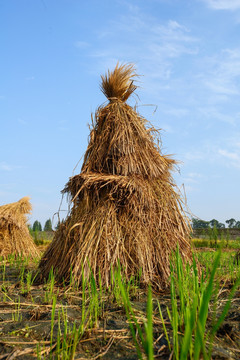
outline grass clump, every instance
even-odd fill
[[[198,267],[194,257],[192,267],[188,264],[184,266],[178,250],[174,256],[174,260],[171,266],[171,306],[168,310],[168,315],[172,328],[172,346],[167,340],[171,349],[173,349],[174,359],[179,360],[184,360],[188,358],[197,360],[202,357],[205,359],[211,359],[212,346],[214,338],[228,311],[233,297],[240,283],[240,278],[237,279],[230,293],[220,316],[217,318],[215,313],[213,317],[214,321],[211,326],[207,325],[207,319],[211,302],[215,297],[215,302],[217,301],[218,283],[215,278],[220,264],[221,253],[219,251],[215,256],[211,270],[208,269],[200,275]],[[159,310],[161,319],[163,320],[160,303]],[[166,333],[166,328],[163,324],[165,335]]]

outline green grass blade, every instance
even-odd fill
[[[152,293],[150,285],[148,289],[147,309],[147,316],[146,333],[147,337],[146,335],[147,340],[146,342],[147,348],[147,352],[148,360],[152,360],[154,359],[153,350],[153,329],[152,314],[153,310],[152,301]]]
[[[171,351],[172,349],[171,350],[171,345],[169,339],[167,331],[163,317],[159,301],[157,301],[158,305],[159,312],[163,327],[165,336],[168,343],[169,350]]]
[[[195,322],[197,312],[198,302],[198,297],[196,293],[193,300],[192,308],[187,308],[186,316],[185,321],[185,328],[184,335],[181,347],[180,358],[180,360],[184,360],[187,359],[189,352],[190,354],[190,349],[192,342],[192,338]]]
[[[201,348],[204,353],[205,348],[203,338],[204,340],[204,334],[206,323],[208,312],[208,308],[211,297],[212,296],[214,281],[215,274],[220,261],[221,253],[222,252],[218,252],[217,256],[215,258],[209,280],[205,289],[202,296],[197,325],[195,337],[194,356],[194,360],[198,360],[199,359]]]

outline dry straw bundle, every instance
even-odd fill
[[[0,206],[0,256],[6,256],[10,254],[35,257],[40,255],[39,254],[38,250],[34,243],[32,238],[29,233],[27,225],[27,218],[26,214],[29,214],[32,208],[29,201],[29,197],[24,197],[17,202],[4,205]]]
[[[172,250],[179,244],[180,253],[185,260],[189,260],[191,252],[189,242],[190,227],[183,212],[179,195],[174,190],[174,185],[170,172],[176,162],[168,156],[164,156],[154,141],[155,129],[146,127],[147,121],[125,102],[137,87],[132,83],[135,76],[134,67],[130,65],[117,65],[114,71],[102,76],[102,82],[101,89],[109,100],[108,104],[97,109],[90,136],[90,140],[84,159],[80,175],[71,177],[62,192],[68,194],[73,204],[69,215],[56,233],[53,241],[45,252],[39,267],[40,278],[46,278],[52,267],[59,282],[69,280],[71,270],[77,281],[81,284],[81,273],[84,268],[85,276],[89,276],[89,266],[97,280],[100,271],[103,283],[108,286],[110,282],[110,269],[120,262],[126,277],[129,279],[131,275],[136,275],[140,268],[142,269],[142,283],[151,283],[158,288],[162,288],[167,284],[170,271],[170,259]]]

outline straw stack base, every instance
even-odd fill
[[[180,253],[187,262],[191,260],[191,251],[186,234],[189,228],[183,220],[177,206],[176,199],[169,198],[169,204],[172,210],[166,208],[163,214],[161,200],[157,198],[157,194],[150,196],[149,192],[152,188],[145,179],[145,192],[148,188],[148,199],[144,198],[145,208],[137,205],[138,200],[133,194],[137,192],[128,187],[128,200],[126,204],[122,202],[116,202],[116,195],[120,193],[125,194],[122,198],[126,198],[126,189],[112,184],[111,192],[108,178],[108,191],[104,190],[103,182],[98,190],[99,199],[97,206],[95,201],[88,199],[88,209],[80,203],[72,208],[71,214],[61,226],[55,234],[54,240],[44,254],[39,266],[38,283],[48,278],[52,267],[58,283],[68,282],[73,275],[76,282],[81,285],[83,271],[86,278],[90,277],[90,270],[97,281],[100,272],[103,285],[109,286],[111,278],[111,268],[115,268],[120,263],[126,279],[137,275],[141,269],[142,276],[141,280],[143,285],[151,284],[158,289],[164,289],[168,283],[170,272],[170,262],[171,254],[176,248],[178,243]],[[172,194],[169,186],[165,183],[165,197]],[[90,192],[94,198],[94,189]]]

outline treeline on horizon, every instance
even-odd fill
[[[49,220],[46,220],[45,225],[42,227],[41,221],[40,223],[38,220],[34,221],[33,226],[29,225],[29,229],[35,232],[35,231],[40,232],[38,231],[42,232],[40,231],[47,231],[45,232],[56,230],[59,226],[59,222],[56,226],[54,230],[53,227],[51,219],[47,219]]]
[[[240,229],[240,221],[238,221],[233,218],[231,218],[225,221],[226,225],[222,223],[215,219],[209,220],[211,221],[207,221],[200,219],[196,218],[192,218],[191,221],[191,225],[193,229],[202,229],[213,228],[222,229],[226,228],[233,229]],[[32,226],[30,224],[29,229],[33,231],[53,231],[59,228],[59,221],[54,230],[51,219],[47,219],[49,220],[46,220],[45,224],[42,228],[42,224],[37,220],[34,222]]]
[[[191,221],[191,225],[193,229],[202,229],[213,228],[222,229],[226,228],[233,229],[240,229],[240,221],[238,221],[233,218],[231,218],[225,221],[226,225],[223,223],[222,223],[215,219],[213,219],[209,221],[207,221],[195,218],[192,218]]]

